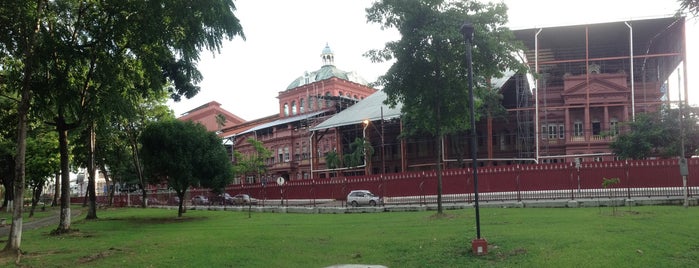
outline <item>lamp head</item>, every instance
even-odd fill
[[[466,42],[472,42],[473,38],[474,28],[473,24],[467,21],[465,22],[464,22],[460,29],[460,31],[462,34]]]

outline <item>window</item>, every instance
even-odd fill
[[[295,115],[297,114],[297,110],[296,101],[292,101],[291,106],[292,114]]]
[[[331,102],[330,100],[331,94],[330,92],[326,92],[325,95],[326,96],[325,105],[324,107],[327,108],[331,107]]]
[[[610,121],[610,127],[609,131],[611,136],[617,136],[619,133],[618,125],[618,121],[616,118],[612,118]]]
[[[558,136],[557,125],[555,124],[549,124],[548,127],[548,138],[551,139],[556,139]]]
[[[304,113],[305,111],[304,100],[302,97],[299,102],[299,107],[300,113]]]
[[[579,137],[583,136],[583,123],[580,121],[575,121],[574,126],[574,136]]]
[[[284,162],[289,162],[290,160],[290,156],[289,147],[284,147]]]
[[[283,113],[284,111],[284,116],[289,116],[289,105],[286,103],[285,102],[283,109],[284,109]]]
[[[500,150],[505,151],[503,150],[507,150],[507,144],[508,134],[505,130],[505,132],[501,133],[500,137],[499,135],[499,140]]]
[[[565,137],[565,131],[564,124],[559,124],[559,139],[564,139]]]
[[[281,162],[279,163],[283,162],[284,159],[283,150],[284,149],[280,148],[278,150],[278,162]]]
[[[547,125],[543,124],[545,125],[542,125],[541,130],[541,135],[542,139],[546,139],[548,135],[548,129]]]
[[[592,123],[592,134],[595,135],[600,135],[601,133],[601,125],[599,120],[594,120]]]

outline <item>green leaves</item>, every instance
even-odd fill
[[[169,186],[179,193],[184,192],[191,186],[201,186],[220,190],[229,182],[233,175],[229,157],[219,137],[214,132],[209,132],[201,125],[189,121],[185,122],[177,120],[162,120],[149,125],[143,132],[140,139],[142,144],[141,153],[145,171],[153,184],[167,181]]]
[[[653,113],[638,114],[635,121],[625,124],[627,131],[623,132],[617,138],[610,146],[614,153],[622,158],[637,159],[645,159],[651,157],[661,157],[665,158],[679,156],[681,143],[684,143],[685,153],[685,157],[690,157],[698,153],[699,143],[699,109],[696,107],[683,107],[682,112],[684,116],[682,121],[683,135],[680,134],[679,110],[675,109],[666,109]],[[679,139],[683,136],[683,140]]]
[[[369,51],[365,55],[375,61],[395,60],[394,65],[377,81],[388,95],[387,104],[403,103],[402,120],[411,127],[406,132],[420,132],[435,135],[447,134],[470,129],[469,117],[468,74],[466,58],[467,48],[459,30],[464,21],[469,20],[475,27],[473,50],[474,84],[479,98],[476,118],[485,113],[495,115],[499,113],[499,93],[492,91],[487,82],[492,78],[501,77],[506,70],[525,70],[525,67],[514,55],[522,46],[504,25],[507,21],[506,8],[504,4],[484,4],[477,1],[451,1],[429,0],[411,1],[385,0],[374,3],[367,11],[367,20],[381,25],[382,28],[395,28],[401,33],[401,39],[387,43],[383,49]]]

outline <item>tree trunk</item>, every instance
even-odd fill
[[[443,188],[442,179],[442,166],[443,158],[442,160],[443,146],[442,148],[443,142],[443,134],[438,134],[440,135],[436,138],[437,142],[438,152],[437,163],[437,167],[438,189],[437,200],[438,210],[438,214],[443,214],[442,197]]]
[[[112,197],[113,199],[113,191],[109,188],[114,188],[110,186],[111,179],[105,165],[102,161],[98,161],[100,170],[102,171],[105,179],[106,192],[105,193],[107,196],[107,206],[112,206],[113,202]]]
[[[54,195],[53,197],[51,206],[54,207],[58,205],[59,205],[60,196],[61,190],[60,176],[60,172],[58,172],[55,174],[54,183]]]
[[[5,190],[4,193],[4,198],[2,206],[4,208],[9,212],[12,209],[10,208],[11,204],[10,201],[13,200],[14,192],[12,189],[14,189],[13,185],[14,185],[15,176],[16,176],[14,169],[12,169],[8,169],[8,177],[4,178],[2,181]],[[8,164],[12,164],[13,168],[14,168],[15,164],[15,158],[8,154],[6,161]]]
[[[176,193],[179,199],[178,217],[182,217],[182,214],[185,212],[184,207],[184,196],[186,192],[187,191],[176,191]]]
[[[14,191],[13,199],[19,202],[14,202],[13,219],[5,249],[5,251],[13,251],[20,255],[20,250],[23,220],[22,222],[23,195],[25,187],[26,144],[27,130],[27,118],[31,103],[31,87],[30,83],[33,75],[34,48],[36,45],[36,35],[40,28],[43,6],[41,0],[36,1],[37,7],[34,31],[28,35],[23,61],[25,65],[23,72],[24,77],[22,83],[21,98],[18,107],[17,149],[15,159],[15,180],[13,189],[6,189],[6,191]]]
[[[146,208],[147,193],[146,190],[146,184],[142,168],[140,162],[140,158],[138,152],[138,145],[136,137],[129,137],[130,144],[132,151],[134,166],[136,170],[139,181],[139,184],[142,190],[142,198],[141,207]]]
[[[88,178],[87,194],[89,201],[89,205],[87,214],[86,219],[90,220],[93,219],[97,219],[96,200],[96,180],[95,151],[95,144],[96,140],[95,133],[95,122],[93,121],[89,124],[88,159],[87,168],[89,173]]]
[[[33,187],[32,192],[33,193],[32,198],[32,204],[29,215],[29,218],[33,217],[37,203],[40,201],[43,188],[45,184],[45,180],[41,180],[37,186]]]
[[[61,206],[59,224],[56,233],[64,233],[70,231],[71,218],[70,197],[70,181],[68,139],[68,127],[65,122],[61,108],[59,106],[59,114],[56,123],[57,131],[59,135],[60,167],[61,165]]]

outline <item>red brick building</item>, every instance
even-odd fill
[[[591,161],[614,160],[609,145],[617,135],[626,131],[624,124],[634,120],[636,114],[657,110],[664,106],[676,105],[667,99],[668,79],[682,65],[679,81],[687,97],[686,45],[683,18],[670,17],[594,24],[515,30],[515,36],[526,46],[525,57],[534,74],[511,74],[492,83],[503,94],[503,105],[508,111],[506,118],[485,118],[477,123],[476,129],[479,165],[497,166],[518,163]],[[294,80],[285,90],[279,92],[279,113],[252,121],[237,123],[224,129],[221,135],[232,149],[250,155],[254,150],[246,139],[252,138],[262,142],[274,155],[264,161],[268,168],[267,174],[248,174],[242,179],[248,183],[273,180],[281,176],[289,181],[344,175],[375,174],[434,169],[437,149],[434,140],[429,137],[399,138],[403,126],[400,121],[400,107],[390,108],[383,104],[385,94],[367,86],[365,81],[353,73],[340,70],[333,65],[333,52],[326,46],[321,55],[323,65],[319,70],[308,72]],[[367,154],[361,166],[328,169],[324,158],[330,151],[342,156],[352,150],[350,144],[358,138],[364,138],[373,150],[373,154]],[[469,132],[448,137],[445,143],[445,168],[470,166]]]
[[[245,122],[245,120],[221,108],[221,104],[215,101],[211,101],[211,102],[204,104],[183,114],[179,119],[183,121],[191,121],[199,123],[205,126],[207,130],[220,132],[223,129],[232,126],[241,124]]]
[[[272,152],[272,156],[264,161],[268,169],[266,174],[247,174],[244,179],[246,183],[274,180],[279,177],[296,180],[311,178],[312,165],[324,165],[324,155],[328,152],[338,150],[339,141],[333,129],[314,136],[308,129],[352,105],[373,94],[376,90],[368,86],[366,81],[355,73],[341,70],[334,65],[334,54],[327,44],[321,54],[322,65],[320,69],[311,72],[307,72],[292,81],[285,90],[279,92],[279,110],[278,114],[226,128],[221,135],[232,149],[246,155],[254,154],[254,149],[247,139],[251,138],[263,143],[266,148]]]

